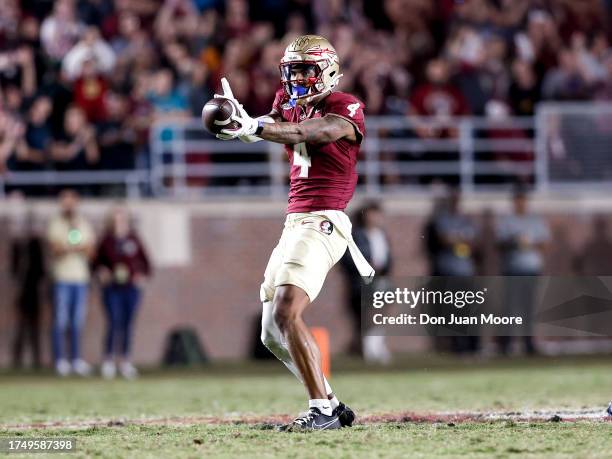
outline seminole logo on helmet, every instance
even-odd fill
[[[306,104],[316,96],[330,92],[337,85],[341,75],[339,71],[339,60],[335,50],[328,40],[320,36],[312,35],[305,35],[297,38],[287,47],[280,64],[281,82],[290,99],[290,104]]]

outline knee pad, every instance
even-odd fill
[[[283,344],[279,335],[278,335],[276,330],[272,330],[269,328],[262,328],[260,337],[261,341],[270,351],[276,355],[278,350],[283,349]]]
[[[260,337],[263,344],[276,355],[286,348],[286,343],[277,324],[275,319],[271,302],[264,303],[264,308],[262,316],[262,328]]]
[[[275,336],[269,332],[270,331],[262,328],[261,334],[260,337],[262,343],[268,348],[274,347],[275,346],[277,342]]]

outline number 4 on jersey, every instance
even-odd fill
[[[353,118],[355,116],[356,112],[360,107],[360,104],[358,103],[354,103],[347,106],[347,110],[349,111],[349,116]]]
[[[311,166],[311,157],[307,154],[306,144],[304,142],[294,145],[293,156],[293,165],[301,167],[299,178],[308,178],[308,170]]]

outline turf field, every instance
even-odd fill
[[[59,380],[50,375],[4,373],[0,377],[0,435],[76,437],[78,452],[64,457],[250,457],[306,458],[323,457],[516,457],[612,457],[612,422],[604,420],[603,407],[612,396],[612,356],[607,358],[571,359],[545,359],[483,362],[473,361],[454,362],[439,358],[403,362],[402,368],[366,369],[350,361],[336,366],[331,383],[340,396],[356,410],[362,422],[351,429],[313,433],[279,433],[270,428],[272,423],[287,420],[305,408],[303,390],[277,363],[213,366],[200,370],[145,373],[137,382],[105,381],[96,378]]]

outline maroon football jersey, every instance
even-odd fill
[[[287,213],[326,210],[344,210],[353,195],[357,182],[356,164],[360,145],[365,134],[363,103],[353,96],[342,92],[333,92],[314,106],[291,106],[285,91],[281,89],[277,92],[272,110],[280,115],[283,121],[299,123],[307,119],[332,115],[340,117],[350,122],[355,127],[357,143],[342,139],[326,144],[317,145],[306,143],[285,146],[291,166],[290,179],[290,187]]]

